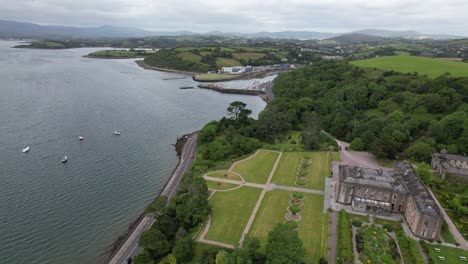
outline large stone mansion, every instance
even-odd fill
[[[400,213],[404,214],[407,223],[412,232],[417,236],[427,239],[439,239],[441,229],[443,222],[442,216],[440,210],[424,185],[414,171],[410,163],[404,161],[396,162],[394,170],[371,169],[346,165],[339,165],[339,179],[336,185],[336,201],[343,204],[350,205],[354,211],[373,214],[386,215],[393,213]]]

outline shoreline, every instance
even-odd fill
[[[112,249],[108,252],[103,254],[103,258],[105,263],[112,263],[112,261],[116,255],[122,248],[127,241],[138,228],[147,218],[143,211],[139,216],[130,223],[126,231],[121,235],[117,238],[113,244]],[[163,187],[158,194],[153,200],[162,195],[170,189],[169,183],[173,181],[180,166],[183,158],[184,151],[186,151],[188,140],[192,137],[197,135],[200,131],[196,131],[177,138],[176,144],[172,144],[175,148],[178,158],[178,163],[171,173],[167,179]],[[168,203],[170,200],[172,195],[168,195]],[[180,180],[183,176],[183,173],[180,177]],[[151,226],[153,222],[149,225]]]
[[[81,56],[84,58],[99,59],[132,59],[145,58],[145,56],[126,57],[124,56],[91,56],[88,54],[89,55],[85,55]]]
[[[176,70],[161,68],[150,66],[144,63],[144,60],[136,60],[135,63],[139,66],[144,69],[151,70],[166,72],[179,74],[186,75],[190,75],[192,76],[198,74],[200,73],[186,71]]]

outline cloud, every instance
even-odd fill
[[[0,18],[5,19],[33,22],[44,24],[54,24],[84,26],[112,25],[137,27],[155,30],[191,30],[204,32],[214,30],[246,32],[262,31],[305,30],[342,32],[367,28],[379,28],[403,30],[416,30],[428,33],[442,33],[468,35],[468,20],[464,13],[468,8],[468,1],[464,0],[320,0],[273,0],[269,1],[247,0],[228,1],[200,0],[191,1],[173,0],[17,0],[0,0]]]

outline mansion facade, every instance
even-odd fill
[[[387,215],[391,213],[400,213],[404,214],[407,223],[412,232],[417,236],[427,239],[439,239],[443,220],[440,210],[424,185],[414,171],[410,163],[404,161],[396,162],[393,170],[372,169],[339,164],[339,173],[335,191],[336,193],[335,197],[337,202],[351,206],[352,210],[359,212],[381,215]]]

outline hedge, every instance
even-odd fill
[[[352,264],[354,261],[353,247],[352,236],[352,231],[351,222],[347,214],[344,210],[341,210],[338,215],[338,240],[337,255],[336,260],[338,264]]]
[[[395,232],[400,248],[405,263],[418,264],[425,264],[425,263],[419,251],[418,246],[416,241],[412,239],[407,237],[403,230],[399,227]]]

